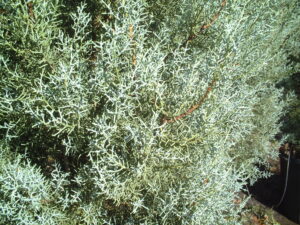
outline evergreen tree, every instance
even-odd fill
[[[275,87],[276,83],[290,75],[297,66],[288,64],[288,56],[299,44],[299,3],[295,0],[236,1],[232,0],[201,1],[191,0],[156,1],[146,0],[88,0],[84,1],[56,0],[18,0],[14,1],[0,0],[0,159],[0,224],[201,224],[239,224],[239,217],[246,200],[236,201],[237,195],[248,179],[252,182],[266,174],[260,173],[254,164],[267,164],[269,159],[277,156],[277,148],[280,143],[273,137],[280,131],[278,121],[287,102],[282,100],[282,91]]]

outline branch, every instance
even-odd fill
[[[29,17],[32,19],[36,19],[35,18],[33,7],[33,3],[32,2],[28,2],[27,5]]]
[[[215,78],[209,85],[205,93],[202,97],[197,104],[194,105],[186,111],[186,112],[179,115],[175,117],[171,118],[163,117],[161,121],[162,124],[167,123],[172,123],[183,118],[192,113],[202,105],[207,98],[209,93],[211,92],[213,86],[214,86],[216,82]]]
[[[226,4],[226,0],[223,0],[221,4],[221,6],[219,10],[214,16],[209,23],[201,26],[200,31],[201,32],[206,29],[207,29],[215,23],[215,22],[218,18],[221,12]]]
[[[186,41],[181,45],[181,47],[185,46],[187,43],[191,41],[204,32],[204,30],[205,30],[212,26],[218,18],[221,12],[225,6],[227,1],[228,0],[223,0],[221,4],[221,6],[217,13],[211,18],[210,22],[201,26],[199,31],[195,34],[190,34],[190,35]]]
[[[134,40],[134,29],[133,25],[130,25],[129,28],[129,36],[132,42],[133,49],[132,62],[133,66],[137,65],[136,64],[136,49],[135,51],[136,46],[136,42]]]
[[[0,14],[6,14],[7,12],[5,9],[1,8],[0,9]]]
[[[207,29],[213,25],[218,18],[221,12],[225,6],[227,1],[228,0],[223,0],[221,4],[221,6],[217,13],[213,16],[209,23],[202,25],[197,33],[190,34],[188,38],[180,45],[180,49],[181,48],[187,45],[187,43],[193,40],[201,34]],[[166,55],[164,59],[164,63],[171,55],[170,53]]]

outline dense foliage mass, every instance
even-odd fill
[[[236,199],[246,180],[254,181],[263,175],[256,169],[255,164],[267,164],[267,159],[277,155],[276,149],[279,143],[273,139],[279,128],[278,120],[286,103],[281,100],[282,91],[275,87],[276,83],[291,74],[296,67],[288,63],[288,57],[299,44],[299,6],[296,0],[237,1],[233,0],[202,1],[198,0],[149,1],[145,0],[89,0],[85,1],[57,0],[10,1],[0,0],[0,224],[7,224],[221,224],[237,224],[244,202]]]
[[[300,70],[296,73],[287,79],[279,83],[279,85],[285,89],[287,93],[294,92],[294,94],[293,98],[291,102],[286,110],[287,112],[285,116],[284,116],[282,120],[283,120],[282,132],[289,135],[287,141],[292,144],[295,144],[297,149],[300,147]],[[300,58],[295,60],[298,60],[297,62],[300,63]]]

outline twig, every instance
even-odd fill
[[[185,112],[173,118],[169,118],[165,116],[162,118],[161,123],[163,124],[168,123],[172,123],[176,121],[181,119],[190,114],[201,106],[204,102],[208,96],[216,82],[216,80],[213,80],[208,87],[205,93],[197,104],[194,105]],[[209,23],[205,24],[201,26],[199,31],[195,34],[195,33],[190,35],[186,41],[180,45],[180,47],[184,47],[186,44],[194,39],[202,33],[207,29],[213,25],[218,18],[221,12],[225,6],[227,1],[228,0],[223,0],[221,4],[221,6],[217,13],[213,16]],[[169,54],[165,57],[164,61],[171,55]]]
[[[133,51],[132,59],[132,63],[135,67],[136,63],[136,52],[135,50],[136,44],[134,40],[134,29],[133,25],[130,25],[129,28],[129,36],[132,42],[133,48],[134,48]]]
[[[205,93],[201,98],[198,103],[194,105],[185,112],[179,115],[172,118],[164,117],[162,118],[161,123],[163,124],[168,123],[172,123],[185,117],[193,112],[201,106],[207,98],[209,93],[211,92],[213,86],[214,86],[216,82],[215,78],[209,85]]]
[[[201,26],[200,31],[200,32],[206,29],[207,29],[214,24],[214,23],[218,18],[221,12],[225,6],[226,4],[226,0],[223,0],[221,4],[221,6],[219,10],[214,16],[209,23]]]
[[[193,40],[201,34],[207,29],[213,25],[218,18],[221,12],[225,6],[227,1],[228,0],[223,0],[221,4],[221,6],[217,13],[213,16],[209,23],[202,25],[197,33],[190,34],[188,38],[180,45],[180,49],[181,48],[187,45],[187,43],[192,41]],[[166,62],[166,60],[173,54],[169,53],[164,57],[163,61]]]
[[[6,14],[7,12],[5,9],[1,8],[0,9],[0,14]]]
[[[186,41],[180,46],[182,47],[186,45],[186,44],[194,39],[201,34],[207,29],[213,25],[220,15],[221,11],[222,11],[226,4],[227,0],[223,0],[221,4],[221,6],[217,13],[211,18],[210,22],[201,26],[199,31],[195,34],[196,33],[190,34],[190,35]]]
[[[32,2],[28,2],[27,5],[29,17],[32,19],[36,19],[35,18],[33,7],[33,3]]]

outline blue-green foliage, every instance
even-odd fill
[[[277,156],[276,148],[279,144],[273,137],[280,131],[278,121],[287,102],[282,101],[282,91],[275,87],[276,83],[290,75],[295,67],[288,63],[288,56],[299,44],[299,6],[296,0],[256,1],[212,1],[180,0],[170,1],[122,0],[115,1],[103,0],[71,1],[54,0],[12,1],[0,0],[0,137],[1,141],[0,176],[0,222],[6,224],[206,224],[239,224],[241,212],[246,200],[236,204],[237,194],[248,180],[254,181],[264,175],[257,171],[255,164],[267,164],[268,158]]]

